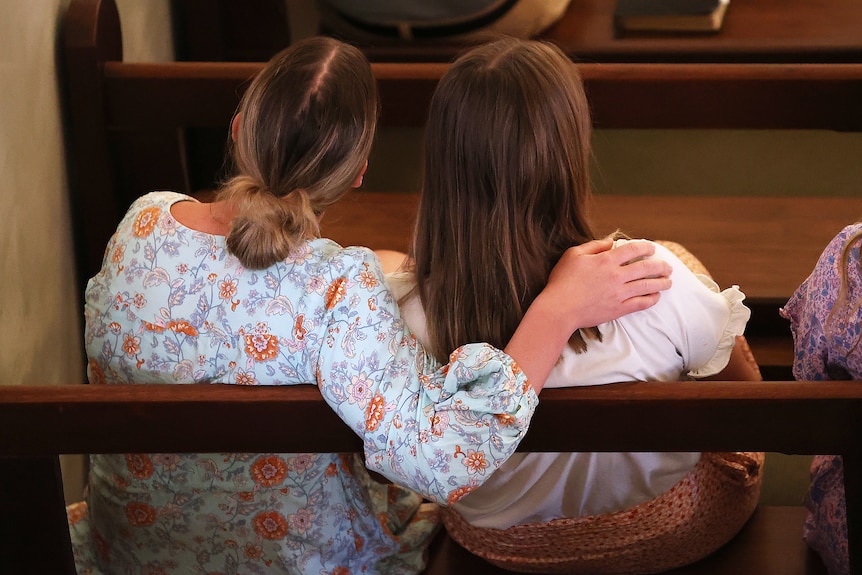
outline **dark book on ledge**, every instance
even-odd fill
[[[626,32],[716,32],[720,29],[730,0],[617,0],[614,16],[615,24],[618,30]]]

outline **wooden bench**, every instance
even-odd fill
[[[222,158],[227,127],[244,88],[263,63],[188,62],[153,64],[123,62],[120,23],[113,0],[72,0],[64,24],[72,196],[80,286],[100,268],[104,246],[133,198],[155,189],[170,189],[189,193],[212,188]],[[740,284],[754,310],[748,336],[767,378],[788,379],[792,353],[787,325],[776,312],[811,269],[822,249],[838,230],[862,213],[862,198],[722,198],[599,196],[596,213],[602,232],[620,227],[630,235],[678,241],[703,260],[721,285]],[[580,64],[596,127],[606,129],[810,129],[862,131],[862,64],[785,65],[773,64]],[[324,221],[324,232],[342,242],[380,248],[407,249],[416,196],[362,193],[334,207]],[[423,126],[430,95],[447,65],[382,63],[372,65],[380,87],[383,126]]]
[[[270,387],[147,385],[65,385],[57,386],[0,386],[0,563],[0,572],[20,575],[73,574],[57,454],[76,453],[265,451],[269,452],[361,452],[361,442],[326,405],[315,386]],[[862,382],[700,382],[626,383],[594,387],[544,390],[530,429],[519,449],[534,451],[634,451],[739,450],[796,453],[839,453],[844,454],[852,554],[860,558],[860,455],[862,451]],[[759,509],[740,535],[715,555],[675,573],[706,573],[783,575],[824,574],[823,566],[801,540],[802,508],[763,508]],[[477,575],[505,573],[465,552],[443,534],[435,542],[427,573],[434,575],[471,572]]]
[[[215,130],[227,138],[227,126],[244,87],[263,64],[196,63],[136,64],[123,62],[119,18],[112,0],[71,0],[64,24],[71,174],[70,179],[81,285],[99,269],[105,244],[131,200],[155,188],[191,192],[212,187],[213,173],[200,168],[206,157],[220,157],[223,150],[201,147],[200,130]],[[55,454],[105,451],[262,450],[330,451],[359,448],[346,429],[330,441],[303,438],[277,443],[233,440],[222,435],[199,437],[201,443],[181,443],[191,420],[213,425],[221,408],[239,413],[240,421],[262,421],[263,413],[278,413],[284,419],[296,410],[313,422],[326,406],[298,389],[253,391],[243,396],[223,388],[152,391],[130,387],[128,391],[72,385],[67,389],[13,388],[0,397],[0,457],[4,468],[0,490],[21,503],[21,517],[2,521],[0,557],[51,558],[26,554],[28,549],[62,549],[62,541],[23,539],[30,501],[44,499],[54,511],[30,514],[29,522],[51,517],[54,537],[62,537],[59,501],[45,499],[57,489]],[[604,232],[619,226],[634,235],[679,241],[702,259],[721,284],[740,283],[755,311],[748,336],[756,354],[766,377],[786,380],[792,352],[786,324],[775,311],[813,266],[818,254],[835,232],[862,212],[862,203],[857,198],[673,198],[604,196],[597,198],[599,223]],[[580,64],[597,126],[601,128],[784,129],[862,130],[862,65],[711,65]],[[666,397],[631,405],[618,402],[640,387],[607,388],[603,391],[555,390],[543,399],[539,423],[524,448],[554,450],[553,429],[572,437],[571,425],[587,399],[607,417],[583,436],[600,443],[568,444],[567,449],[635,449],[628,438],[602,445],[595,431],[615,421],[651,431],[637,436],[656,439],[640,449],[751,449],[799,453],[858,452],[857,431],[849,413],[859,416],[856,391],[851,384],[784,386],[768,383],[731,397],[709,386],[665,388]],[[759,510],[737,544],[697,567],[705,572],[745,573],[744,563],[758,573],[803,573],[809,556],[799,538],[802,509],[768,509]],[[417,195],[358,192],[327,212],[323,232],[342,243],[406,249]],[[446,65],[381,63],[372,66],[380,86],[383,126],[422,126],[430,95]],[[476,565],[476,574],[495,572],[441,538],[430,573],[459,573],[453,565]],[[685,438],[702,437],[704,443],[681,445],[665,425],[685,425]],[[43,431],[29,439],[13,430],[23,417]],[[135,421],[160,435],[132,432],[126,421]],[[623,388],[615,400],[600,394]],[[637,419],[642,411],[656,420]],[[47,568],[28,572],[55,573]],[[20,477],[33,477],[21,486]]]
[[[613,25],[615,2],[607,0],[571,0],[557,24],[539,34],[539,38],[555,43],[574,58],[587,62],[776,62],[794,63],[862,62],[862,41],[858,32],[862,24],[862,6],[855,0],[782,0],[741,0],[729,7],[721,32],[714,34],[619,34]],[[283,1],[275,0],[172,0],[178,59],[195,60],[267,60],[279,49],[287,45],[288,20]],[[408,41],[380,38],[356,42],[373,61],[448,62],[465,49],[466,42],[447,39]]]

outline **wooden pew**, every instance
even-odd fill
[[[263,64],[196,63],[136,64],[123,62],[119,20],[113,0],[71,0],[64,24],[65,77],[70,137],[70,183],[81,285],[100,267],[103,250],[120,217],[134,198],[153,189],[171,189],[191,193],[212,186],[212,174],[200,176],[199,130],[216,129],[226,138],[229,121],[247,81]],[[598,128],[789,129],[862,130],[862,65],[714,65],[580,65]],[[774,312],[813,265],[818,252],[840,227],[862,213],[861,201],[802,198],[673,198],[599,197],[596,205],[602,227],[622,227],[633,234],[681,242],[699,256],[722,284],[739,283],[753,302],[763,303],[751,324],[766,323],[763,339],[778,335],[777,366],[786,379],[790,352],[786,326]],[[35,399],[24,407],[0,402],[0,465],[10,465],[0,492],[17,493],[12,500],[27,501],[29,487],[43,496],[57,487],[55,453],[144,450],[182,451],[180,421],[156,419],[149,400],[137,397],[115,412],[99,401],[89,414],[106,422],[73,445],[75,422],[66,423],[58,414],[77,413],[77,394],[66,405],[63,393],[91,393],[86,386],[70,386],[71,390],[51,390],[55,398]],[[766,397],[727,398],[732,406],[756,405],[744,422],[727,406],[723,420],[686,419],[697,430],[699,422],[718,438],[690,448],[699,450],[722,444],[727,448],[812,453],[857,453],[857,433],[847,416],[821,413],[793,433],[794,418],[805,414],[805,401],[791,398],[796,410],[774,414],[770,409],[788,409],[783,387],[766,387]],[[416,195],[360,192],[338,204],[325,215],[324,232],[342,243],[406,249]],[[431,93],[446,65],[380,63],[373,66],[381,90],[383,126],[422,126]],[[773,548],[731,555],[746,564],[764,553],[776,570],[791,553],[776,550],[785,545],[808,558],[799,539],[799,509],[792,509],[790,519],[766,509],[756,515],[748,540]],[[248,421],[259,421],[269,401],[282,417],[293,413],[296,390],[271,390],[276,396],[259,401],[265,394],[224,399]],[[809,399],[819,409],[858,413],[858,404],[847,383],[819,388]],[[48,437],[40,448],[10,431],[13,411],[26,419],[30,409],[48,409],[43,428]],[[472,565],[474,560],[443,539],[430,573],[459,572],[450,565]],[[185,416],[214,421],[210,395],[190,388],[190,397],[176,404]],[[33,514],[28,524],[4,519],[0,537],[14,558],[28,549],[20,525],[39,525]],[[130,432],[115,432],[128,417],[167,430],[154,444]],[[279,450],[352,450],[345,433],[331,443],[278,443]],[[232,443],[220,444],[203,437],[195,449],[268,449],[263,443]],[[663,409],[666,416],[690,405],[645,398],[638,410]],[[572,414],[536,417],[569,437]],[[828,430],[827,439],[797,437],[823,425],[849,430],[846,437]],[[682,449],[677,443],[663,443],[668,433],[663,420],[647,424],[666,431],[649,449]],[[45,516],[54,521],[53,536],[62,538],[57,500]],[[611,413],[619,406],[615,398],[602,408],[616,421],[633,421]],[[763,368],[764,360],[757,335],[747,335]],[[25,399],[41,392],[21,387],[13,389]],[[772,435],[773,418],[790,436]],[[715,569],[736,573],[746,572],[719,562]],[[596,444],[571,444],[568,449],[600,449]],[[22,487],[16,479],[26,472],[34,481]],[[730,437],[744,441],[718,441],[731,425]],[[614,450],[629,448],[625,441],[606,446]],[[45,539],[29,548],[56,547]],[[543,396],[543,410],[553,410],[554,403]],[[531,449],[553,449],[537,439]],[[698,387],[704,399],[715,399],[705,387]],[[756,409],[763,409],[763,421],[755,423]],[[724,233],[731,223],[735,234]]]
[[[747,0],[734,3],[728,10],[721,31],[716,34],[620,34],[614,27],[615,2],[606,0],[571,0],[558,23],[539,34],[538,38],[555,43],[574,58],[587,62],[775,62],[793,63],[858,62],[862,59],[862,43],[858,32],[862,23],[862,6],[855,0],[782,0]],[[266,60],[286,44],[287,17],[284,13],[284,4],[271,0],[171,0],[177,20],[174,27],[181,59],[216,60]],[[470,41],[448,38],[408,41],[380,37],[372,40],[354,40],[374,62],[448,62],[470,45]],[[332,33],[324,23],[321,28],[322,33]]]
[[[189,193],[212,188],[221,161],[229,120],[249,79],[263,63],[192,62],[149,64],[123,62],[119,18],[113,0],[72,0],[64,22],[72,197],[80,287],[100,268],[104,247],[123,213],[134,198],[154,189],[170,189]],[[619,227],[631,235],[678,241],[703,260],[721,285],[740,284],[754,311],[748,336],[768,378],[790,379],[791,351],[786,323],[776,312],[812,268],[821,249],[841,227],[862,215],[861,198],[708,198],[611,196],[597,198],[596,214],[602,232]],[[808,129],[862,131],[862,64],[580,64],[597,129]],[[324,232],[344,243],[405,250],[408,245],[415,198],[387,194],[356,194],[357,199],[336,205],[324,221]],[[430,95],[447,65],[380,63],[372,65],[380,87],[383,126],[423,126]]]
[[[0,536],[0,573],[73,575],[57,454],[73,453],[270,451],[279,452],[361,452],[361,441],[335,416],[314,386],[246,387],[227,385],[64,385],[56,386],[0,386]],[[860,456],[862,452],[862,382],[696,382],[626,383],[593,387],[544,390],[530,429],[519,449],[533,451],[661,451],[740,450],[794,453],[839,453],[844,454],[852,554],[860,558]],[[707,573],[781,575],[824,573],[823,567],[801,541],[802,508],[760,508],[741,534],[717,554],[675,573]],[[472,572],[478,575],[505,573],[464,552],[443,534],[435,543],[427,574]]]
[[[72,175],[70,181],[78,231],[81,278],[88,278],[100,267],[102,252],[119,219],[133,198],[157,188],[189,192],[212,186],[212,181],[194,182],[194,161],[185,145],[192,128],[217,128],[227,137],[227,127],[248,79],[261,69],[263,63],[212,63],[188,62],[153,64],[123,62],[119,20],[113,0],[72,0],[65,17],[64,35]],[[580,64],[596,127],[642,129],[816,129],[862,131],[862,64],[800,65],[722,65]],[[373,67],[381,92],[383,126],[422,126],[434,85],[446,68],[445,64],[380,64]]]

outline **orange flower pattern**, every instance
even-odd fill
[[[137,527],[149,526],[154,524],[156,520],[156,509],[145,503],[131,502],[126,505],[126,514],[131,525]]]
[[[451,506],[458,502],[462,498],[473,491],[475,488],[475,486],[470,485],[466,486],[461,486],[456,489],[451,491],[447,499],[447,504]]]
[[[372,431],[376,430],[383,419],[385,412],[385,398],[381,395],[377,394],[372,399],[367,410],[365,427],[366,431]]]
[[[259,323],[251,334],[245,335],[245,350],[248,355],[256,361],[265,362],[274,359],[278,356],[279,349],[278,338],[268,332],[265,323]]]
[[[253,520],[253,526],[256,533],[266,539],[273,540],[282,539],[287,536],[288,530],[288,522],[282,515],[274,511],[268,511],[257,514]]]
[[[332,309],[343,299],[346,292],[346,282],[345,278],[338,278],[331,283],[327,289],[326,293],[325,306],[328,309]]]
[[[103,558],[118,572],[179,573],[260,572],[286,574],[301,560],[304,572],[325,574],[374,573],[385,563],[396,573],[417,574],[424,565],[422,555],[436,524],[436,512],[419,512],[424,498],[445,504],[458,492],[479,484],[512,453],[525,432],[538,398],[507,356],[483,343],[466,346],[453,353],[450,365],[434,364],[406,330],[373,253],[363,248],[342,248],[328,239],[311,239],[281,262],[263,270],[247,270],[227,251],[223,237],[192,231],[172,219],[170,205],[189,197],[160,191],[137,199],[117,229],[106,266],[88,285],[85,308],[88,373],[92,383],[214,383],[246,385],[286,385],[316,383],[329,404],[364,440],[365,454],[161,454],[92,455],[87,515],[70,512],[70,529],[79,573],[96,573]],[[366,466],[415,491],[373,482]]]
[[[138,479],[146,479],[152,475],[154,468],[153,464],[149,456],[141,454],[126,454],[125,456],[128,469],[133,476]]]
[[[268,487],[281,484],[285,479],[287,472],[287,465],[285,461],[277,456],[268,456],[258,458],[252,465],[250,469],[252,477],[257,484]]]
[[[135,218],[133,226],[133,234],[138,238],[145,238],[151,234],[155,227],[161,211],[159,207],[153,206],[140,211]]]

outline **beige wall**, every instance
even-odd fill
[[[65,7],[65,0],[38,0],[27,2],[0,0],[0,102],[0,175],[3,187],[0,193],[0,210],[4,222],[0,229],[0,322],[0,364],[4,372],[0,385],[76,383],[80,381],[82,372],[81,326],[72,255],[71,236],[55,56],[58,20]],[[80,457],[64,457],[63,462],[68,498],[77,498],[82,484],[82,461]]]
[[[60,22],[69,0],[0,0],[0,175],[0,213],[4,214],[0,234],[0,362],[3,372],[0,385],[80,383],[83,374],[81,313],[74,274],[72,239],[56,55]],[[128,58],[138,60],[164,60],[172,58],[167,0],[122,0],[118,3],[124,23]],[[82,481],[82,462],[80,456],[63,459],[68,499],[79,499]]]

